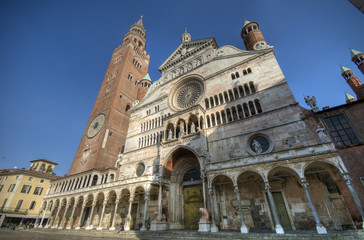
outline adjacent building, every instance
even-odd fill
[[[47,192],[51,181],[58,178],[54,173],[54,167],[59,164],[46,159],[31,160],[31,164],[28,170],[24,168],[20,169],[4,169],[0,170],[0,226],[6,226],[10,223],[19,224],[34,223],[41,213],[44,215],[49,211],[42,206],[43,199]]]

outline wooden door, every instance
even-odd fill
[[[199,208],[203,208],[204,207],[203,200],[203,196],[202,185],[194,185],[192,186],[185,186],[184,189],[184,223],[185,229],[198,229],[198,224],[199,220],[201,217],[201,213],[199,212]]]
[[[137,228],[136,221],[137,213],[138,205],[137,203],[133,203],[132,206],[131,210],[130,229],[134,229]]]
[[[284,230],[292,230],[292,228],[290,220],[288,214],[283,197],[283,196],[281,192],[272,192],[273,197],[274,201],[276,207],[279,220]],[[274,224],[276,224],[274,220],[274,217],[273,220]],[[272,216],[273,218],[273,213]]]

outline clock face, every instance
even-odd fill
[[[105,122],[106,118],[105,114],[101,113],[102,114],[97,115],[91,122],[88,128],[86,135],[88,138],[92,138],[96,136],[101,130]]]

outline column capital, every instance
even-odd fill
[[[209,193],[207,193],[211,196],[215,195],[214,194],[213,189],[211,188],[208,189]]]
[[[348,172],[342,174],[344,181],[347,185],[351,185],[352,183],[352,178],[350,177]]]
[[[146,194],[144,198],[145,200],[149,200],[149,194]]]
[[[129,199],[129,203],[132,203],[134,199],[134,196],[130,196]]]
[[[270,191],[271,187],[269,183],[269,181],[264,181],[265,189],[268,191]]]
[[[303,178],[299,179],[301,180],[301,186],[306,189],[307,189],[309,184],[306,179],[307,178]]]
[[[240,192],[238,186],[239,185],[234,185],[234,192],[239,194]]]

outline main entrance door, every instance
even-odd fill
[[[201,216],[199,209],[204,207],[203,200],[203,195],[202,186],[200,183],[199,185],[185,186],[184,189],[184,223],[185,229],[198,229],[198,223]]]

